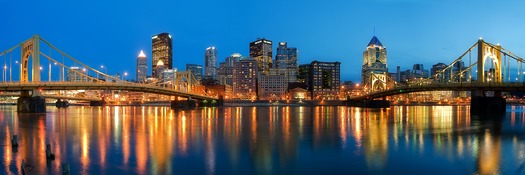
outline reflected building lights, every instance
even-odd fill
[[[359,150],[361,147],[362,143],[362,131],[361,122],[362,124],[361,117],[361,111],[362,110],[359,109],[355,110],[354,119],[354,126],[353,130],[354,132],[354,136],[356,140],[356,148]]]
[[[33,120],[23,119],[22,123],[18,124],[19,117],[10,118],[0,114],[0,125],[5,127],[1,131],[7,136],[18,134],[31,136],[22,138],[21,142],[24,146],[15,153],[8,146],[1,150],[3,166],[19,172],[22,158],[36,167],[50,167],[47,169],[37,170],[36,174],[54,173],[59,172],[64,159],[76,164],[76,171],[86,174],[95,168],[105,172],[119,167],[124,172],[143,174],[169,174],[177,172],[188,172],[188,167],[184,167],[184,163],[200,164],[203,168],[195,171],[212,174],[223,172],[223,168],[231,168],[233,174],[246,170],[245,166],[252,167],[256,173],[271,173],[290,167],[312,153],[324,153],[316,156],[324,156],[325,151],[339,151],[344,154],[346,160],[352,160],[356,157],[365,164],[364,169],[375,170],[381,173],[388,170],[392,160],[397,160],[401,157],[420,158],[422,163],[429,160],[420,156],[430,154],[452,160],[460,160],[466,162],[473,174],[497,174],[518,166],[508,162],[525,162],[525,143],[521,136],[511,132],[501,137],[503,131],[523,129],[525,118],[519,108],[515,108],[502,121],[484,120],[474,117],[470,118],[469,107],[459,106],[393,106],[389,109],[375,110],[347,107],[242,107],[202,108],[194,110],[171,110],[165,107],[119,107],[72,107],[67,110],[60,110],[58,116],[49,116]],[[47,164],[44,157],[46,141],[51,143],[53,152],[61,159]],[[83,110],[89,117],[67,117],[68,113],[77,113]],[[10,136],[0,139],[8,144]],[[448,166],[446,161],[442,166]]]

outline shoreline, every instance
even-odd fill
[[[223,107],[261,107],[284,106],[289,106],[294,107],[305,106],[309,107],[322,106],[347,106],[346,101],[332,100],[320,101],[316,100],[302,101],[293,101],[295,102],[287,101],[279,101],[271,102],[264,100],[253,101],[249,100],[245,101],[240,101],[238,100],[234,102],[224,102]],[[471,103],[451,103],[429,102],[408,102],[410,103],[402,102],[390,102],[390,106],[469,106]],[[102,106],[135,106],[170,107],[172,103],[166,102],[156,103],[132,104],[106,104]],[[89,106],[89,103],[70,103],[69,106]],[[507,102],[507,106],[525,105],[525,104],[516,102]],[[16,106],[16,103],[0,103],[0,106]],[[55,106],[55,103],[46,103],[46,106]]]

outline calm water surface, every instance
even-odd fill
[[[349,107],[244,107],[210,108],[176,111],[166,107],[70,107],[66,109],[47,108],[47,113],[38,115],[17,114],[15,106],[0,106],[0,174],[21,174],[22,159],[27,163],[25,168],[28,174],[60,174],[62,163],[69,163],[73,174],[315,174],[338,173],[369,174],[525,174],[525,117],[524,106],[509,107],[505,115],[474,116],[469,114],[469,107],[437,106],[406,106],[380,110],[371,110]],[[56,161],[45,161],[45,144],[50,142],[52,151],[56,155]],[[11,147],[10,138],[15,134],[20,136],[20,145],[17,151]]]

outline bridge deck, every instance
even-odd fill
[[[409,93],[413,92],[432,91],[486,91],[502,91],[506,92],[521,91],[525,91],[525,82],[521,83],[516,83],[510,82],[512,83],[441,83],[421,84],[405,86],[397,87],[390,89],[385,90],[371,93],[360,96],[359,97],[351,98],[351,100],[361,100],[379,98],[395,95]]]
[[[131,83],[123,82],[2,82],[0,85],[0,91],[10,91],[33,90],[37,89],[44,90],[120,90],[135,91],[151,93],[173,96],[185,97],[189,97],[193,99],[204,100],[216,100],[219,98],[197,94],[185,92],[178,91],[162,87],[144,84]]]

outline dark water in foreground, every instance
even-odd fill
[[[0,106],[0,174],[20,174],[22,159],[27,163],[26,170],[29,174],[60,174],[62,163],[69,163],[73,174],[320,174],[337,173],[372,174],[525,174],[525,116],[524,107],[508,107],[508,112],[503,116],[490,116],[483,118],[469,115],[469,107],[435,106],[424,106],[394,107],[382,110],[369,110],[350,107],[249,107],[205,108],[177,112],[165,107],[70,107],[66,110],[49,107],[46,115],[17,115],[13,106]],[[50,143],[57,160],[45,162],[45,143]],[[16,153],[10,145],[10,137],[15,134],[20,135],[20,145]]]

